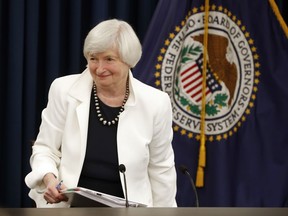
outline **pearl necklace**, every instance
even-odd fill
[[[109,121],[105,119],[104,120],[104,116],[101,112],[100,106],[99,103],[99,99],[97,95],[97,90],[95,82],[93,82],[93,90],[94,94],[95,106],[97,114],[97,116],[100,122],[102,122],[103,125],[109,126],[114,125],[118,122],[119,118],[119,116],[124,110],[124,106],[128,99],[129,93],[129,84],[127,80],[126,86],[126,90],[124,99],[122,105],[118,114],[113,120]]]

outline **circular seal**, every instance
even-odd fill
[[[156,73],[160,75],[157,81],[161,87],[161,89],[170,95],[173,111],[174,131],[178,131],[183,135],[187,134],[189,138],[196,137],[194,138],[199,139],[201,120],[201,101],[205,99],[205,133],[209,141],[225,139],[237,132],[239,128],[246,119],[250,112],[256,98],[257,86],[260,74],[257,50],[244,25],[229,12],[221,7],[215,7],[216,10],[209,12],[208,25],[208,31],[207,62],[206,71],[203,70],[204,30],[204,12],[199,9],[194,8],[182,23],[181,27],[176,25],[174,32],[169,34],[169,38],[165,39],[165,44],[160,53],[156,67]],[[206,82],[206,88],[202,90],[203,82]]]

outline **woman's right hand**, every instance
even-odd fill
[[[43,181],[46,186],[46,190],[44,194],[44,198],[47,202],[47,204],[50,203],[50,204],[54,203],[58,203],[62,201],[68,201],[68,198],[64,195],[60,193],[60,190],[62,190],[66,188],[67,187],[63,184],[61,184],[60,188],[56,186],[60,185],[59,184],[59,180],[55,177],[53,173],[49,173],[44,176]]]

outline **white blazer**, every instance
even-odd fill
[[[165,93],[149,86],[133,78],[132,74],[130,71],[129,78],[130,95],[125,105],[125,109],[121,114],[119,118],[117,137],[117,143],[119,164],[124,164],[126,167],[126,177],[129,200],[146,204],[150,207],[175,207],[176,203],[175,199],[176,193],[176,173],[174,163],[174,154],[171,143],[173,135],[172,126],[172,111],[169,96]],[[47,107],[42,111],[42,121],[39,133],[33,147],[33,151],[30,160],[32,171],[25,177],[25,181],[30,190],[29,195],[36,203],[36,207],[70,207],[64,202],[57,204],[47,204],[43,197],[45,187],[42,181],[45,174],[51,172],[55,174],[59,180],[63,180],[64,184],[68,187],[76,187],[80,176],[84,160],[86,149],[90,101],[92,87],[93,81],[90,73],[87,68],[82,74],[65,76],[57,79],[52,83],[49,91]],[[123,176],[120,174],[123,191],[124,191],[124,185]]]

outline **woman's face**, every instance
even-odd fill
[[[96,83],[97,88],[110,88],[115,89],[120,88],[127,85],[126,84],[127,78],[129,70],[129,66],[120,59],[118,54],[117,51],[113,50],[109,50],[101,53],[91,54],[90,54],[88,58],[88,67],[95,83]]]

